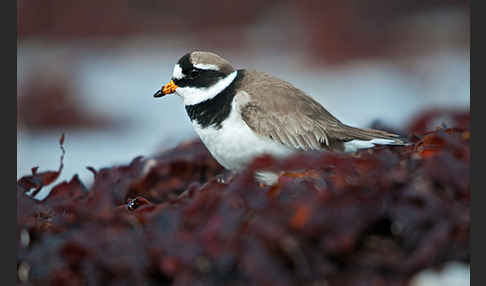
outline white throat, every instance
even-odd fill
[[[183,99],[184,105],[194,105],[215,97],[218,94],[231,84],[237,75],[237,71],[235,71],[220,80],[212,86],[206,88],[184,87],[178,87],[175,92],[180,95]]]

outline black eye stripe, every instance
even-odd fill
[[[204,70],[198,69],[199,73],[197,77],[193,77],[189,76],[190,72],[183,72],[186,76],[181,79],[174,79],[174,82],[177,86],[182,87],[190,86],[191,87],[209,87],[215,84],[219,80],[225,77],[225,74],[219,71],[209,70]]]
[[[189,72],[189,75],[192,77],[198,76],[200,75],[202,70],[197,68],[195,68],[193,69]]]
[[[178,64],[181,68],[183,73],[186,74],[186,72],[191,70],[194,68],[190,61],[190,53],[188,53],[182,57],[178,62]]]
[[[180,87],[209,87],[215,84],[217,81],[226,76],[226,74],[220,71],[212,70],[207,70],[194,67],[190,61],[190,53],[186,53],[177,63],[180,67],[184,76],[180,79],[173,79],[175,84]],[[191,76],[192,71],[197,71],[199,75],[195,76],[195,75]]]

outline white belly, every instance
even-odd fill
[[[251,130],[241,118],[238,112],[233,108],[228,118],[222,123],[222,127],[218,129],[211,127],[203,129],[193,120],[194,129],[210,152],[215,159],[224,167],[228,170],[237,171],[243,168],[255,158],[264,154],[268,154],[277,158],[281,158],[292,154],[294,150],[256,134]]]

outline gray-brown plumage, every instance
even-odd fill
[[[234,69],[231,64],[230,62],[216,54],[210,52],[206,52],[197,51],[190,53],[190,60],[193,65],[212,65],[217,66],[219,71],[223,72],[224,74],[228,74],[234,71]]]
[[[389,139],[394,140],[395,144],[400,145],[404,144],[398,135],[379,130],[355,128],[342,123],[317,102],[298,88],[285,81],[262,72],[252,71],[246,71],[241,83],[239,93],[235,96],[249,95],[249,102],[240,107],[242,118],[251,129],[258,134],[279,142],[289,147],[305,150],[316,150],[327,149],[335,151],[344,151],[343,143],[348,141],[355,140]]]

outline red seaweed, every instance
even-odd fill
[[[17,181],[19,245],[17,266],[27,270],[30,284],[81,285],[317,285],[324,283],[331,285],[404,285],[420,270],[440,266],[449,261],[470,262],[469,238],[470,224],[470,146],[469,113],[463,113],[453,126],[424,131],[417,127],[406,130],[414,143],[405,147],[378,147],[352,154],[322,152],[299,154],[285,160],[276,160],[268,156],[256,159],[251,166],[227,183],[220,183],[214,178],[224,170],[215,162],[199,140],[188,142],[152,158],[135,158],[130,164],[94,170],[95,180],[89,191],[75,175],[70,181],[57,184],[43,201],[34,200],[25,192],[49,185],[62,169],[62,160],[58,171],[36,172]],[[275,186],[259,186],[252,175],[260,168],[286,170]],[[412,126],[428,126],[418,118]],[[427,115],[428,122],[436,119]]]

